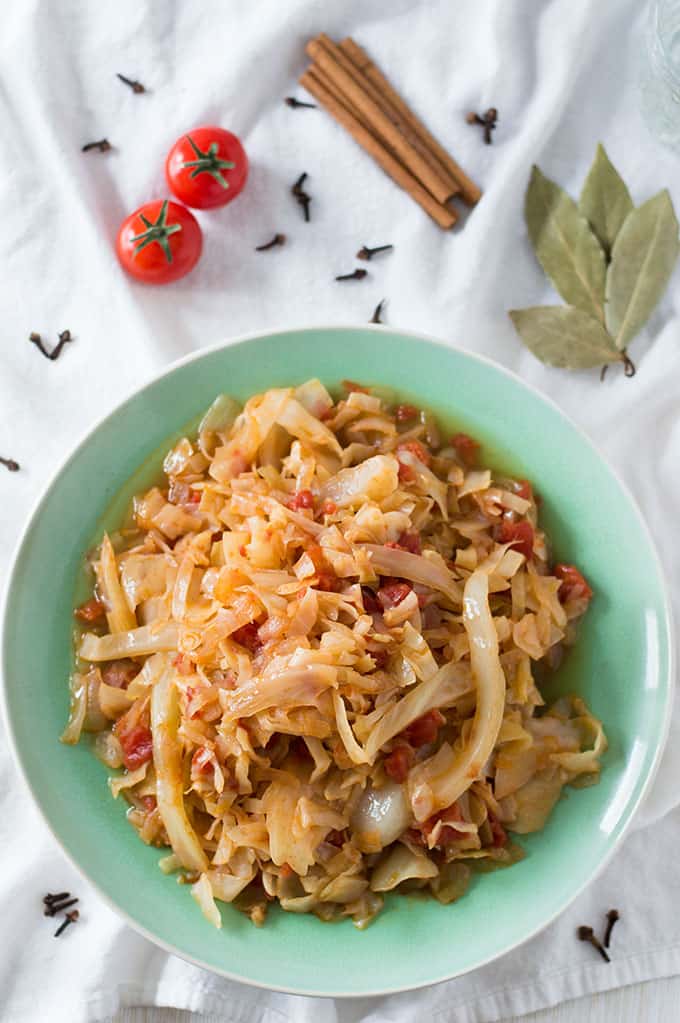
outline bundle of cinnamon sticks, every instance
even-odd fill
[[[471,206],[479,200],[482,192],[425,127],[360,46],[349,37],[337,44],[323,33],[307,44],[306,51],[312,62],[299,81],[333,116],[374,159],[388,175],[414,199],[441,228],[448,229],[457,221],[457,215],[450,202],[456,196]]]

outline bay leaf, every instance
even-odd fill
[[[676,262],[680,245],[678,238],[678,223],[668,190],[663,190],[639,207],[630,212],[619,232],[613,247],[611,263],[607,274],[606,293],[606,318],[607,328],[619,350],[624,350],[650,316],[666,287]]]
[[[617,235],[625,219],[634,207],[628,188],[618,172],[611,162],[601,142],[597,148],[596,154],[583,186],[579,201],[579,209],[590,225],[606,253],[610,253]]]
[[[547,177],[534,164],[525,200],[525,218],[530,238],[539,261],[564,300],[604,323],[606,264],[604,251],[585,218],[579,211],[575,202],[561,187]]]
[[[552,366],[571,369],[586,369],[622,360],[622,356],[613,345],[612,339],[598,320],[574,306],[537,306],[508,311],[513,323],[523,342],[538,359]]]

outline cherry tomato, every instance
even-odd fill
[[[202,126],[179,138],[169,152],[166,162],[166,175],[169,186],[176,197],[189,206],[202,209],[214,208],[225,205],[237,197],[245,185],[248,173],[248,160],[240,140],[232,133],[216,126]]]
[[[200,227],[192,213],[180,205],[168,200],[155,200],[139,208],[124,221],[119,230],[116,246],[118,258],[124,269],[135,278],[146,283],[163,284],[179,279],[191,271],[199,259],[202,248],[202,235]]]

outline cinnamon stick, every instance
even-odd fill
[[[300,84],[307,89],[352,136],[356,142],[364,148],[390,177],[413,198],[438,225],[444,229],[451,228],[457,219],[456,213],[436,200],[411,172],[404,167],[346,104],[347,100],[342,99],[327,86],[327,82],[320,80],[317,68],[310,68],[301,77]]]
[[[349,54],[344,52],[342,44],[337,45],[325,33],[321,33],[313,42],[319,45],[336,60],[339,65],[352,77],[355,82],[385,114],[400,133],[413,147],[428,164],[434,173],[446,186],[450,193],[449,198],[460,192],[460,185],[447,169],[441,164],[428,146],[402,116],[379,86],[366,76],[363,72],[352,60]],[[389,140],[383,136],[383,141],[390,147]],[[312,56],[312,50],[308,45],[307,52]],[[360,113],[353,105],[355,116]],[[394,155],[399,156],[395,151]]]
[[[315,63],[335,84],[337,88],[370,127],[373,132],[381,137],[389,148],[402,163],[407,171],[417,178],[440,204],[446,203],[452,196],[450,185],[439,176],[417,150],[393,123],[380,107],[344,68],[333,53],[315,40],[311,40],[307,46],[307,53],[311,56]]]
[[[480,198],[482,193],[479,188],[440,144],[411,110],[387,79],[371,60],[365,51],[352,38],[346,38],[339,44],[341,50],[374,86],[378,88],[392,106],[435,156],[443,169],[459,184],[461,197],[470,205],[474,205]]]

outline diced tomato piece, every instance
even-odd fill
[[[420,535],[415,531],[405,531],[398,537],[398,543],[401,548],[411,553],[418,555],[422,553],[422,545]]]
[[[190,503],[198,504],[201,500],[202,496],[202,490],[196,490],[192,489],[188,499]]]
[[[312,509],[314,505],[314,496],[311,490],[307,489],[303,489],[290,497],[286,503],[288,508],[295,511],[302,509]]]
[[[476,464],[481,444],[465,433],[457,433],[451,439],[451,444],[454,448],[461,462],[467,467],[471,467]]]
[[[503,519],[498,532],[498,539],[500,543],[508,543],[512,545],[529,560],[533,555],[534,530],[530,523],[526,521],[513,522],[507,519]]]
[[[415,473],[412,467],[401,461],[400,454],[407,452],[411,454],[425,465],[430,466],[432,456],[429,451],[419,441],[411,440],[398,445],[396,452],[396,456],[399,462],[399,479],[404,482],[414,481],[415,477]]]
[[[500,822],[494,814],[490,813],[488,815],[488,822],[490,826],[492,834],[492,843],[495,848],[504,847],[507,843],[507,834]]]
[[[143,796],[141,800],[147,812],[149,813],[153,812],[156,808],[157,804],[156,797],[151,795],[146,795],[148,796]]]
[[[320,511],[321,515],[332,515],[336,513],[338,509],[336,504],[330,500],[326,500],[321,504]]]
[[[380,612],[382,609],[375,592],[368,587],[369,586],[361,585],[361,590],[364,608],[366,612],[370,614]]]
[[[316,588],[326,592],[337,592],[339,589],[341,584],[336,575],[329,572],[320,572],[318,574]]]
[[[385,758],[384,763],[385,770],[389,777],[401,784],[406,780],[409,771],[414,761],[414,751],[410,746],[404,745],[399,745]]]
[[[151,760],[153,751],[151,730],[147,727],[140,724],[128,729],[123,729],[117,734],[122,748],[125,767],[129,770],[134,770]]]
[[[426,840],[431,836],[437,824],[441,821],[443,825],[439,833],[436,843],[436,847],[441,847],[464,836],[466,833],[456,828],[452,825],[463,820],[462,814],[456,802],[455,803],[429,818],[419,826]]]
[[[98,621],[105,615],[106,611],[105,605],[101,601],[93,597],[81,605],[74,612],[74,616],[78,619],[84,622],[91,623]]]
[[[128,658],[124,658],[110,662],[102,669],[102,678],[105,684],[122,689],[126,689],[130,683],[140,671],[140,666],[134,661]]]
[[[391,580],[383,585],[377,592],[377,597],[383,611],[396,607],[407,597],[412,588],[408,582],[396,580]]]
[[[236,630],[231,634],[231,638],[237,643],[243,646],[252,653],[257,653],[262,645],[258,635],[258,626],[255,622],[251,622]]]
[[[213,770],[212,751],[205,747],[199,747],[194,753],[192,757],[191,770],[193,774],[208,774]]]
[[[445,717],[439,710],[435,709],[426,713],[414,721],[404,730],[402,734],[407,741],[416,748],[434,742],[436,739],[440,728],[445,722]]]
[[[395,414],[395,418],[398,423],[402,423],[410,421],[414,419],[418,416],[418,410],[413,404],[400,404],[396,407]]]
[[[192,674],[194,670],[193,663],[187,655],[183,653],[179,653],[173,658],[172,662],[173,666],[177,668],[178,673],[183,676],[188,676]]]
[[[533,500],[533,490],[532,485],[528,480],[525,479],[517,481],[517,486],[515,492],[519,497],[529,501]]]
[[[414,531],[404,531],[399,537],[397,541],[388,541],[384,546],[393,549],[399,549],[408,551],[410,553],[419,554],[422,552],[422,548],[419,534]],[[409,468],[405,466],[402,468]]]
[[[348,393],[355,392],[367,394],[370,393],[369,388],[349,379],[342,380],[342,386]]]
[[[563,603],[571,599],[580,598],[590,600],[593,594],[592,589],[583,575],[574,565],[559,564],[554,567],[554,575],[561,580],[561,585],[558,592],[560,601]]]

